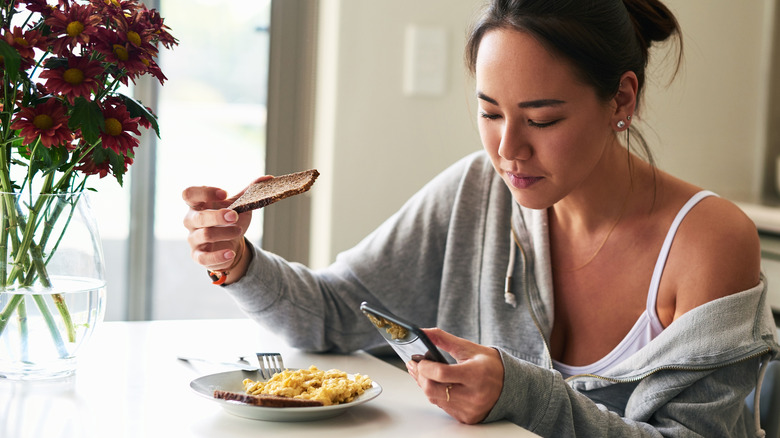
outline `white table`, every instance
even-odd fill
[[[79,369],[74,377],[62,381],[34,382],[0,381],[0,438],[70,437],[85,438],[122,437],[278,437],[314,434],[319,438],[338,437],[382,436],[393,437],[532,437],[536,435],[508,422],[469,426],[459,423],[428,402],[411,377],[400,369],[363,352],[350,355],[309,354],[286,346],[281,340],[249,320],[189,320],[185,321],[108,322],[100,326],[79,360]],[[230,369],[183,362],[177,359],[178,354],[206,356],[227,361],[242,355],[249,357],[259,351],[283,353],[286,367],[303,368],[313,364],[322,369],[336,368],[351,373],[366,374],[383,386],[383,393],[374,400],[347,410],[340,416],[322,421],[289,423],[258,421],[235,416],[224,411],[218,404],[195,393],[189,387],[190,381],[200,376]]]

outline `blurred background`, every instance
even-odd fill
[[[206,273],[191,260],[182,220],[186,211],[180,192],[189,185],[214,185],[235,194],[258,176],[316,168],[322,173],[312,191],[255,213],[249,239],[289,259],[322,268],[376,227],[433,176],[464,155],[480,149],[473,84],[463,65],[462,51],[467,29],[483,0],[149,0],[146,5],[159,9],[180,46],[161,54],[160,64],[168,79],[163,87],[139,82],[133,93],[158,113],[162,139],[145,137],[123,188],[110,181],[92,181],[98,192],[93,198],[106,251],[108,282],[107,320],[231,318],[244,317],[219,287],[211,285]],[[775,80],[780,72],[780,7],[777,0],[666,0],[684,30],[685,64],[671,85],[671,61],[663,45],[654,52],[644,105],[636,121],[653,149],[660,168],[736,201],[761,225],[767,271],[780,272],[780,238],[776,160],[780,152],[780,89]]]

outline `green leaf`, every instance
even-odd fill
[[[23,139],[19,137],[15,137],[10,143],[12,148],[17,150],[19,157],[23,158],[28,159],[30,158],[29,153],[29,147],[23,144]]]
[[[126,172],[124,166],[124,158],[110,149],[106,149],[98,146],[91,152],[91,158],[95,164],[103,164],[108,162],[111,173],[122,187],[123,184],[123,177]]]
[[[126,172],[124,165],[124,157],[111,151],[109,155],[111,162],[111,168],[113,174],[120,186],[123,186],[123,177]]]
[[[0,38],[0,56],[3,57],[6,74],[12,81],[16,81],[21,67],[21,58],[17,50],[12,47],[4,40]]]
[[[35,151],[35,155],[30,163],[31,171],[33,175],[39,171],[45,174],[53,172],[67,164],[69,154],[68,149],[62,146],[47,148],[40,145]]]
[[[81,129],[82,137],[90,144],[96,144],[100,138],[100,135],[104,128],[105,124],[104,117],[97,103],[89,101],[80,97],[75,100],[68,124],[71,130]]]
[[[57,58],[51,57],[45,60],[44,67],[50,69],[66,68],[69,66],[67,58]]]
[[[120,94],[116,94],[124,103],[132,117],[141,117],[149,121],[158,138],[160,138],[159,128],[156,115],[155,115],[145,106],[140,102],[130,97]]]

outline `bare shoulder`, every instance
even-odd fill
[[[723,198],[712,196],[703,199],[691,209],[680,225],[670,252],[664,277],[675,293],[675,306],[674,319],[692,309],[709,301],[752,288],[760,282],[760,243],[755,224],[735,204]]]

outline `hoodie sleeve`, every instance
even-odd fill
[[[245,276],[237,282],[224,288],[235,300],[244,313],[256,321],[275,330],[292,346],[312,351],[346,352],[382,345],[383,340],[359,309],[361,301],[367,301],[413,320],[422,326],[435,326],[444,255],[450,218],[457,193],[464,183],[464,174],[475,160],[476,154],[459,161],[430,181],[395,214],[353,248],[340,254],[331,266],[320,270],[313,270],[301,264],[289,262],[276,255],[253,247],[253,259]]]
[[[657,372],[637,382],[626,384],[629,398],[625,413],[614,412],[580,392],[571,388],[558,372],[523,361],[501,351],[505,369],[504,388],[498,401],[485,421],[509,420],[543,437],[706,437],[721,436],[740,437],[755,436],[755,429],[746,412],[745,398],[756,384],[759,358],[749,359],[713,370],[692,371],[672,370]]]

